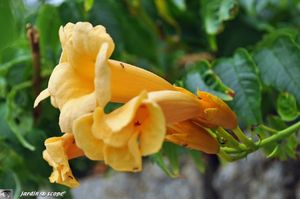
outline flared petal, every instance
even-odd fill
[[[61,137],[62,141],[69,160],[75,158],[80,157],[84,155],[83,151],[76,145],[75,139],[72,133],[66,133],[62,136]]]
[[[51,101],[55,101],[52,105],[61,109],[66,102],[72,99],[80,97],[91,93],[94,92],[94,88],[93,79],[88,79],[84,78],[75,72],[72,68],[70,64],[66,63],[62,63],[58,65],[57,65],[53,71],[50,77],[48,85],[48,89],[52,99]]]
[[[97,26],[93,27],[90,23],[86,22],[79,22],[75,24],[69,23],[64,27],[61,27],[59,31],[60,39],[62,46],[64,54],[66,54],[67,59],[71,66],[82,76],[89,79],[93,79],[95,75],[94,67],[97,55],[99,51],[100,47],[103,43],[109,43],[108,49],[107,58],[111,55],[114,49],[114,43],[111,37],[106,32],[104,26]]]
[[[108,114],[104,114],[103,109],[98,107],[94,113],[93,133],[96,137],[104,141],[105,144],[115,147],[121,147],[127,145],[129,139],[137,129],[140,133],[140,146],[143,155],[151,154],[157,152],[160,148],[162,144],[166,129],[165,124],[164,116],[162,112],[160,107],[153,101],[147,100],[147,96],[145,92],[142,92],[140,95],[132,99],[121,107]]]
[[[96,138],[103,140],[107,144],[113,146],[118,147],[126,145],[129,139],[132,135],[134,128],[134,123],[135,123],[134,119],[137,112],[139,108],[142,104],[143,100],[145,100],[147,96],[145,92],[142,92],[140,95],[134,98],[127,103],[121,107],[108,114],[104,114],[103,109],[99,108],[94,112],[94,116],[93,133]]]
[[[167,123],[174,123],[186,120],[200,115],[202,111],[201,106],[198,99],[196,98],[178,91],[157,91],[155,92],[150,92],[148,93],[149,99],[157,103],[161,108],[165,116],[165,119]]]
[[[70,168],[68,161],[68,153],[70,157],[71,155],[75,157],[79,155],[74,153],[74,142],[73,135],[69,134],[66,134],[62,137],[54,137],[50,138],[45,141],[46,151],[45,149],[43,153],[43,157],[49,164],[49,165],[53,167],[53,171],[50,177],[49,178],[50,182],[54,183],[55,182],[73,188],[79,186],[78,182],[74,177]],[[76,150],[79,151],[81,150]]]
[[[129,140],[127,145],[122,147],[114,147],[107,145],[105,145],[104,150],[104,159],[105,163],[112,167],[114,169],[118,171],[127,171],[136,172],[141,171],[142,167],[142,162],[141,153],[139,149],[138,142],[138,132],[133,132]]]
[[[204,126],[210,128],[214,128],[220,126],[224,128],[232,129],[236,127],[238,122],[237,121],[237,117],[236,115],[230,108],[226,103],[216,96],[213,95],[207,92],[199,91],[197,92],[197,96],[195,96],[194,94],[187,90],[183,88],[179,87],[175,87],[176,89],[177,90],[192,97],[196,98],[198,97],[199,102],[201,107],[201,114],[197,117],[195,119],[196,122],[203,125]]]
[[[46,89],[42,91],[37,97],[34,102],[34,108],[38,106],[39,103],[50,96],[50,94],[48,90],[49,89]]]
[[[144,156],[156,153],[157,152],[161,149],[164,140],[166,129],[165,119],[163,113],[161,109],[157,104],[150,101],[146,103],[145,103],[148,113],[149,116],[142,122],[140,129],[140,138],[139,138],[141,154]]]
[[[72,125],[73,127],[73,122],[78,118],[88,113],[92,113],[95,109],[97,107],[95,93],[90,93],[92,94],[85,95],[81,97],[70,100],[62,107],[61,112],[59,118],[59,125],[62,132],[73,132]]]
[[[98,104],[98,106],[103,107],[110,101],[111,97],[111,71],[107,63],[107,52],[109,47],[108,43],[103,43],[101,47],[97,56],[97,60],[95,66],[95,75],[96,75],[94,80],[95,88],[95,93]]]
[[[103,160],[104,158],[103,152],[104,148],[104,144],[102,140],[98,139],[93,135],[92,130],[93,118],[93,114],[87,114],[75,120],[73,128],[74,132],[73,133],[78,146],[78,147],[82,149],[84,153],[89,159],[96,160]]]
[[[198,119],[201,121],[206,120],[208,124],[212,125],[212,124],[223,127],[223,128],[232,129],[236,128],[238,124],[237,117],[236,115],[230,108],[227,104],[217,97],[211,94],[206,92],[198,91],[197,95],[200,99],[200,102],[203,109],[203,113],[205,113]]]
[[[94,81],[95,85],[95,91],[92,93],[68,100],[64,105],[61,110],[60,118],[59,122],[60,126],[62,132],[72,132],[72,125],[74,120],[79,117],[87,113],[93,112],[97,105],[103,107],[109,102],[111,93],[110,90],[110,71],[108,66],[106,62],[107,62],[106,55],[108,47],[108,43],[104,43],[100,49],[98,55],[95,68],[96,72],[96,77]]]
[[[200,126],[197,125],[190,121],[185,121],[179,123],[173,124],[168,126],[168,132],[167,130],[166,140],[185,147],[193,149],[202,151],[206,153],[212,154],[216,154],[219,150],[219,146],[217,142],[205,129]]]

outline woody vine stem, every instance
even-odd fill
[[[241,158],[245,157],[249,154],[256,151],[261,148],[271,143],[278,142],[297,132],[298,129],[300,129],[300,120],[298,122],[292,125],[285,129],[279,131],[275,131],[275,130],[268,127],[264,126],[264,130],[272,131],[272,135],[268,137],[261,140],[255,142],[246,136],[239,127],[233,130],[234,135],[241,141],[241,143],[236,140],[229,132],[222,128],[218,128],[215,132],[210,132],[215,134],[215,136],[219,141],[224,143],[218,155],[222,158],[228,161],[234,161]]]

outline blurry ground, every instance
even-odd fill
[[[186,160],[181,169],[182,177],[175,179],[168,178],[156,165],[145,161],[143,172],[137,174],[117,173],[112,173],[109,177],[97,176],[89,177],[81,180],[81,186],[72,191],[74,199],[88,199],[92,198],[111,199],[202,199],[205,192],[202,187],[202,176],[199,174],[191,160]],[[275,161],[268,161],[259,153],[254,153],[246,159],[220,167],[213,180],[213,185],[216,189],[220,198],[227,199],[300,199],[300,160],[283,162]]]

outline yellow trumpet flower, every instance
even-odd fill
[[[105,31],[104,26],[97,26],[93,28],[90,23],[84,22],[80,22],[75,24],[69,23],[63,28],[61,27],[59,32],[60,40],[62,44],[63,51],[60,62],[53,71],[49,79],[48,88],[41,92],[34,102],[34,108],[43,100],[50,96],[52,105],[60,109],[61,112],[60,121],[61,132],[71,132],[72,128],[72,121],[80,115],[90,112],[96,108],[94,80],[95,82],[95,66],[98,53],[102,44],[106,43],[108,49],[105,56],[106,62],[109,68],[101,67],[108,71],[109,76],[102,75],[101,81],[105,82],[109,81],[107,89],[111,92],[110,99],[114,102],[126,102],[135,96],[139,95],[141,91],[145,90],[149,91],[164,90],[175,90],[171,84],[158,76],[146,70],[128,64],[113,60],[107,60],[114,48],[114,44],[111,38]],[[86,104],[79,109],[75,106],[73,106],[79,104]],[[68,122],[65,121],[65,114],[73,118],[68,118]],[[75,109],[70,109],[70,107],[75,107]],[[97,71],[101,73],[106,71]],[[105,79],[108,76],[110,80]]]
[[[229,129],[233,129],[237,127],[238,123],[236,115],[226,103],[216,96],[213,95],[207,92],[199,91],[197,91],[197,96],[185,89],[180,87],[175,87],[176,89],[177,90],[190,96],[197,99],[200,104],[201,109],[199,115],[193,119],[195,122],[205,127],[210,128],[214,128],[221,127]]]
[[[88,158],[95,160],[102,160],[116,170],[123,171],[141,171],[141,156],[144,156],[158,152],[164,140],[166,128],[165,125],[164,116],[159,106],[154,102],[147,99],[147,94],[143,91],[140,95],[134,98],[120,108],[108,114],[104,114],[102,107],[97,107],[94,113],[87,114],[77,119],[74,123],[73,133],[79,147],[82,148]]]
[[[45,143],[46,147],[43,156],[53,168],[53,172],[50,177],[50,181],[60,183],[74,188],[78,183],[73,176],[68,163],[68,159],[84,155],[93,160],[102,160],[113,168],[120,171],[140,171],[142,167],[142,156],[150,155],[159,151],[164,140],[172,142],[190,148],[210,153],[218,153],[219,146],[216,140],[202,127],[215,127],[234,128],[237,124],[235,113],[219,98],[204,92],[199,92],[197,96],[182,88],[176,87],[155,74],[132,65],[109,59],[114,49],[114,44],[111,38],[106,32],[103,26],[92,27],[92,24],[79,22],[75,24],[68,23],[65,27],[60,28],[59,34],[63,50],[60,61],[53,71],[49,80],[48,88],[41,92],[35,101],[34,106],[44,99],[50,96],[52,105],[60,110],[59,124],[62,132],[66,133],[63,137],[48,138]],[[110,101],[125,103],[123,106],[110,113],[104,113],[104,108]],[[76,139],[76,144],[70,143],[72,139]]]

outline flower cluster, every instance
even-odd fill
[[[159,151],[164,141],[172,142],[190,148],[213,154],[218,153],[219,149],[218,142],[207,132],[206,128],[222,127],[231,129],[237,127],[237,119],[235,114],[222,100],[208,93],[200,91],[195,95],[184,89],[172,85],[155,74],[129,64],[109,59],[114,49],[114,42],[103,26],[93,26],[86,22],[79,22],[75,24],[69,23],[65,26],[60,28],[59,35],[62,47],[62,54],[59,63],[53,71],[49,80],[48,88],[41,92],[35,102],[34,106],[44,99],[50,96],[52,105],[60,110],[59,125],[64,136],[48,138],[45,142],[46,149],[43,153],[44,159],[54,168],[49,181],[66,185],[73,188],[79,185],[69,166],[68,160],[84,155],[92,160],[101,160],[115,170],[136,172],[142,170],[142,156],[153,154]],[[104,112],[105,107],[110,102],[124,103],[121,107],[109,113]]]

